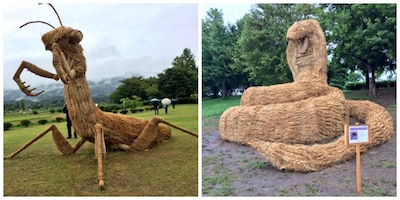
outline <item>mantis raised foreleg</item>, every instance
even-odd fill
[[[44,90],[35,94],[31,92],[37,88],[29,89],[30,85],[26,86],[25,87],[25,82],[22,82],[22,79],[21,81],[20,76],[23,70],[26,69],[37,75],[42,76],[40,77],[50,78],[56,80],[56,81],[60,79],[59,78],[57,74],[54,74],[47,71],[35,65],[25,61],[22,61],[21,65],[20,65],[15,74],[13,78],[14,80],[17,84],[22,92],[29,96],[35,96],[39,95],[44,92]]]

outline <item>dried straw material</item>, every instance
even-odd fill
[[[272,142],[283,142],[289,144],[294,144],[298,143],[305,144],[321,143],[336,137],[343,132],[343,124],[348,124],[349,118],[343,93],[335,87],[325,87],[325,91],[330,91],[327,95],[318,97],[312,97],[305,100],[300,100],[295,102],[275,104],[272,106],[241,106],[233,107],[225,111],[221,117],[219,130],[222,139],[243,144],[255,139]]]
[[[319,24],[316,20],[312,19],[308,19],[297,22],[290,26],[287,32],[286,39],[288,42],[286,53],[286,57],[295,82],[298,80],[298,75],[305,71],[309,71],[316,74],[327,84],[327,62],[326,41],[324,33]]]
[[[268,86],[248,87],[244,92],[241,98],[241,105],[245,106],[260,105],[264,105],[280,103],[293,102],[307,99],[313,97],[317,97],[325,95],[331,90],[330,88],[318,74],[313,73],[309,71],[305,71],[298,75],[297,81],[290,83]]]
[[[53,139],[60,152],[61,152],[65,155],[69,155],[74,153],[73,149],[66,139],[65,138],[61,133],[56,126],[52,126],[52,131]]]
[[[390,139],[393,134],[393,124],[390,114],[382,107],[372,102],[366,101],[355,101],[345,100],[342,91],[327,84],[327,67],[326,40],[318,22],[314,20],[303,20],[292,25],[289,29],[286,37],[288,41],[287,53],[287,60],[295,82],[270,86],[250,87],[242,94],[241,105],[227,109],[221,116],[219,125],[221,139],[245,145],[249,145],[257,150],[278,169],[292,170],[305,172],[312,171],[317,171],[352,158],[355,153],[355,147],[345,145],[344,130],[344,125],[348,125],[350,116],[364,122],[369,125],[372,133],[371,144],[361,146],[361,151],[365,152],[371,147],[382,144]]]
[[[54,140],[62,154],[73,154],[87,141],[95,144],[95,152],[98,163],[98,178],[99,188],[103,189],[105,184],[103,169],[103,161],[106,150],[118,150],[139,151],[151,148],[152,146],[171,138],[171,130],[166,124],[171,125],[171,123],[165,121],[160,118],[154,118],[148,120],[103,112],[98,108],[92,99],[86,78],[86,59],[83,53],[83,48],[79,43],[83,39],[83,35],[81,31],[68,27],[64,27],[57,12],[51,4],[50,5],[58,16],[61,26],[57,28],[46,22],[40,21],[33,21],[23,24],[21,28],[27,24],[36,23],[45,23],[55,29],[46,33],[42,37],[42,41],[45,45],[45,49],[51,51],[53,56],[53,64],[56,74],[44,70],[28,62],[23,61],[14,75],[14,79],[22,92],[29,96],[37,96],[44,92],[32,93],[33,89],[29,89],[20,78],[22,71],[26,69],[39,76],[56,80],[61,80],[64,84],[64,95],[68,108],[68,112],[74,129],[81,138],[74,147],[70,145],[55,126],[50,127],[12,154],[5,158],[11,158],[18,154],[47,133],[52,131]],[[180,127],[173,125],[174,127],[191,134],[197,137],[197,135]]]
[[[266,159],[270,161],[272,165],[281,170],[291,170],[305,172],[316,171],[323,169],[350,159],[355,156],[355,145],[346,146],[344,136],[342,136],[330,143],[325,144],[305,145],[298,144],[292,145],[279,142],[273,142],[263,141],[256,139],[247,143],[252,147],[258,150]],[[346,100],[346,104],[350,109],[350,115],[370,125],[371,131],[371,144],[363,144],[359,147],[361,152],[365,152],[370,148],[385,143],[392,137],[394,132],[392,119],[389,113],[382,107],[370,101],[358,101]]]

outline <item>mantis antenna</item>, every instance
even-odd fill
[[[42,23],[48,25],[54,29],[56,28],[52,25],[46,22],[42,21],[31,21],[29,22],[28,22],[20,26],[20,28],[24,27],[26,25],[33,23]],[[48,3],[56,14],[57,16],[61,26],[63,26],[62,22],[59,15],[58,14],[58,13],[52,4]],[[40,6],[43,3],[39,3]]]

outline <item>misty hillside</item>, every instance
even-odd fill
[[[6,89],[4,91],[4,104],[8,104],[13,103],[22,99],[29,104],[29,102],[41,102],[43,103],[56,101],[64,99],[64,95],[63,84],[50,84],[46,85],[40,85],[36,87],[38,89],[33,91],[34,93],[42,90],[46,91],[40,95],[33,97],[27,96],[18,89],[12,89],[14,90]],[[109,78],[98,81],[88,81],[89,87],[91,91],[92,98],[96,101],[103,101],[108,100],[108,96],[121,84],[120,80],[126,79],[122,77],[115,77],[113,78]]]

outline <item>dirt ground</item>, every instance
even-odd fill
[[[306,173],[283,171],[278,170],[269,164],[267,160],[263,157],[255,150],[249,147],[222,141],[219,136],[218,125],[220,119],[203,119],[202,144],[202,196],[397,196],[396,191],[396,136],[396,128],[394,131],[395,133],[391,140],[380,146],[376,147],[361,155],[362,194],[357,194],[356,177],[356,163],[355,159],[345,162],[317,172]],[[380,90],[378,99],[372,100],[385,107],[391,114],[396,127],[396,106],[396,95],[394,91]]]

